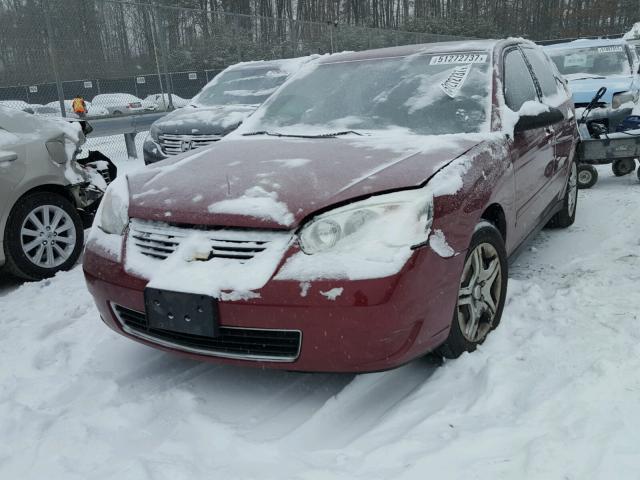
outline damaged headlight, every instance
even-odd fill
[[[129,203],[129,195],[126,177],[123,175],[116,178],[109,186],[102,200],[97,217],[98,225],[104,232],[117,235],[122,235],[129,221],[128,213]]]
[[[620,92],[613,95],[612,102],[612,109],[616,109],[629,102],[633,103],[637,102],[639,96],[638,91],[633,92],[631,91],[627,91],[625,92]]]
[[[433,197],[426,188],[416,189],[374,196],[331,211],[318,216],[303,227],[299,235],[299,242],[303,251],[309,255],[333,249],[351,249],[365,243],[378,242],[388,246],[411,246],[425,241],[433,220]]]

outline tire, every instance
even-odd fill
[[[586,164],[578,164],[578,176],[577,180],[579,189],[587,189],[592,187],[597,182],[598,178],[598,174],[597,170],[594,166]]]
[[[578,193],[577,182],[577,166],[575,162],[572,164],[570,173],[565,190],[565,195],[562,202],[562,209],[551,218],[546,227],[555,228],[566,228],[570,226],[574,223],[576,214]]]
[[[483,221],[477,226],[471,239],[460,281],[458,301],[454,310],[452,322],[448,337],[444,344],[438,348],[438,353],[445,358],[457,358],[465,352],[470,352],[476,350],[477,346],[483,343],[489,333],[499,325],[505,301],[508,281],[508,272],[507,257],[503,239],[497,228],[489,222]],[[477,321],[471,323],[472,311],[476,312]],[[493,308],[491,310],[486,298],[490,298]],[[493,268],[495,273],[483,278]],[[492,284],[488,285],[492,277]],[[475,323],[477,328],[472,329]]]
[[[83,248],[84,234],[81,217],[71,203],[64,197],[58,194],[49,192],[36,192],[21,198],[14,207],[8,219],[4,234],[4,244],[7,269],[14,275],[27,280],[38,280],[52,276],[59,271],[73,268]]]
[[[623,159],[615,160],[612,164],[612,170],[615,176],[619,176],[618,177],[627,175],[633,172],[636,166],[634,158],[625,158]]]
[[[113,113],[113,115],[122,115],[122,111],[119,110],[115,110]]]

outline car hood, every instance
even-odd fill
[[[569,77],[569,85],[573,94],[573,99],[574,103],[589,103],[594,96],[598,89],[604,86],[608,89],[601,101],[611,105],[613,95],[616,93],[626,91],[631,89],[633,85],[633,76],[612,76],[604,78],[583,78],[577,77],[573,78]]]
[[[252,105],[227,105],[225,106],[203,107],[197,107],[187,106],[172,112],[158,120],[153,124],[163,133],[185,135],[201,134],[214,135],[225,135],[239,126],[242,121],[256,110],[257,107]]]
[[[210,148],[165,160],[130,176],[130,217],[184,224],[268,228],[292,228],[313,213],[339,203],[381,192],[420,186],[441,168],[483,140],[480,134],[467,134],[426,137],[380,139],[367,137],[310,139],[259,138],[222,140]]]

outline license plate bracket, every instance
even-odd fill
[[[192,293],[178,292],[146,287],[144,293],[148,328],[208,337],[215,337],[219,335],[219,318],[217,300],[210,296]]]

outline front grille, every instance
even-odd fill
[[[234,327],[220,327],[220,335],[214,338],[150,328],[148,328],[146,314],[117,305],[111,304],[117,318],[127,333],[167,347],[175,348],[192,353],[238,359],[289,362],[294,361],[299,355],[302,333],[297,330],[258,329]]]
[[[195,259],[200,260],[208,260],[214,258],[232,259],[243,263],[266,251],[276,240],[280,244],[292,235],[288,232],[267,231],[224,228],[213,228],[209,230],[201,230],[193,228],[182,228],[159,222],[146,221],[137,219],[132,219],[129,233],[130,245],[144,255],[158,259],[165,259],[176,250],[182,241],[188,236],[194,234],[206,234],[210,244],[208,252],[198,252],[204,256]]]
[[[221,139],[221,136],[217,135],[187,135],[165,134],[159,134],[159,143],[162,150],[166,155],[176,155],[194,149],[209,145]]]

